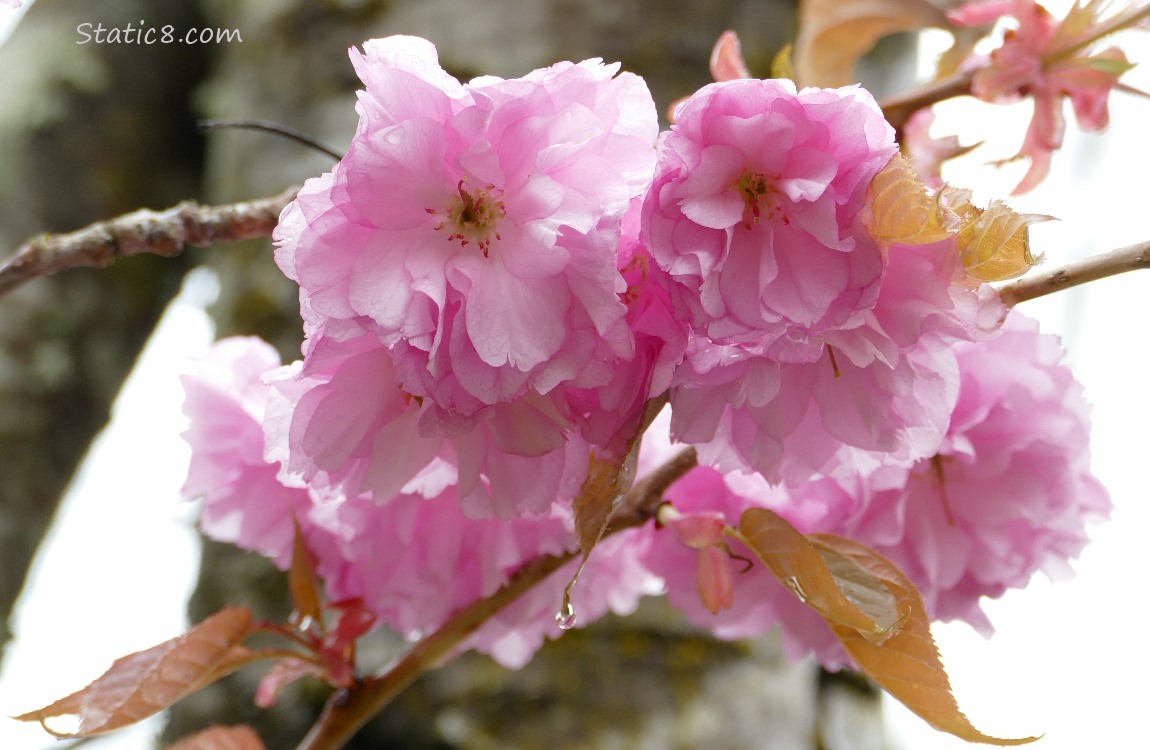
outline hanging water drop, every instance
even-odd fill
[[[569,597],[565,595],[563,605],[555,617],[556,623],[561,630],[569,630],[575,626],[577,618],[574,607]]]
[[[807,593],[806,593],[797,577],[791,576],[786,579],[784,583],[801,602],[806,603],[808,599]]]

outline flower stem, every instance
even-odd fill
[[[999,288],[1000,298],[1007,307],[1012,307],[1018,303],[1082,284],[1131,271],[1150,268],[1150,241],[1145,241],[1072,263],[1016,281]]]
[[[459,646],[489,619],[565,564],[578,556],[579,552],[569,552],[562,555],[545,555],[530,561],[517,571],[504,586],[493,594],[458,611],[436,631],[418,642],[382,674],[364,680],[346,690],[336,692],[328,701],[320,718],[296,750],[335,750],[343,746],[357,731],[424,672],[439,666],[456,654]],[[652,517],[661,503],[664,491],[698,463],[694,448],[686,448],[659,468],[636,483],[624,497],[604,534],[608,536],[626,529],[643,525]]]
[[[296,750],[334,750],[343,746],[357,731],[424,672],[440,665],[451,657],[454,650],[490,618],[577,555],[572,552],[560,556],[552,555],[542,556],[530,562],[513,575],[510,581],[492,595],[460,610],[435,632],[418,642],[383,674],[362,681],[346,690],[336,692],[328,701],[320,718]]]

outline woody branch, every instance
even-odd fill
[[[4,294],[35,278],[74,268],[108,266],[117,258],[143,253],[172,257],[177,255],[187,246],[205,247],[216,242],[231,242],[271,235],[283,209],[295,196],[299,189],[297,185],[271,197],[224,205],[208,206],[188,201],[162,211],[140,210],[66,234],[40,235],[24,243],[11,258],[0,267],[0,294]]]
[[[1036,271],[1024,278],[999,288],[1000,297],[1007,307],[1012,307],[1020,302],[1036,298],[1082,284],[1131,271],[1150,268],[1150,241],[1144,241],[1041,272]]]

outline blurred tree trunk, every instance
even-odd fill
[[[143,18],[163,18],[174,24],[197,25],[199,16],[194,6],[174,6],[161,0],[123,0],[99,3],[98,15],[87,0],[39,0],[0,51],[0,254],[5,255],[34,233],[68,231],[145,206],[160,208],[197,196],[203,153],[189,105],[191,90],[204,73],[204,50],[158,46],[78,45],[77,25],[89,21],[119,26]],[[9,616],[36,549],[74,469],[96,432],[107,422],[111,402],[168,300],[176,291],[188,263],[140,257],[101,271],[78,271],[35,281],[0,299],[0,572],[0,649],[10,639]]]
[[[395,33],[421,34],[437,44],[444,67],[462,79],[486,73],[512,77],[561,59],[603,58],[645,76],[660,108],[709,81],[707,61],[713,41],[728,27],[739,31],[752,72],[767,75],[772,57],[794,35],[792,0],[292,0],[202,0],[199,5],[132,2],[89,4],[71,0],[40,0],[12,41],[29,46],[0,48],[0,63],[23,56],[50,71],[27,101],[0,107],[0,134],[9,113],[61,98],[108,111],[106,123],[74,103],[80,123],[52,113],[47,125],[24,126],[28,139],[6,149],[22,182],[0,183],[0,207],[9,246],[35,231],[65,229],[144,205],[160,207],[193,195],[202,168],[206,201],[220,202],[271,194],[331,168],[330,159],[286,141],[247,131],[215,131],[202,155],[195,150],[188,109],[204,117],[259,117],[302,129],[341,151],[354,133],[356,80],[345,51],[369,38]],[[635,618],[611,618],[548,644],[528,668],[511,673],[472,653],[419,681],[355,740],[354,747],[437,748],[879,748],[885,745],[875,691],[821,675],[813,664],[789,665],[772,636],[750,643],[722,643],[684,624],[660,602],[651,602]],[[30,476],[23,485],[3,473],[5,504],[36,509],[34,523],[5,508],[0,529],[6,583],[17,579],[13,538],[30,554],[67,475],[106,414],[108,401],[183,269],[180,263],[140,259],[108,271],[74,272],[30,287],[0,304],[24,301],[28,319],[57,321],[56,329],[0,312],[4,349],[0,434],[6,458]],[[221,297],[213,312],[220,334],[258,334],[274,342],[288,360],[298,357],[301,334],[295,288],[275,268],[267,241],[202,254],[220,276]],[[326,694],[308,683],[291,688],[272,712],[257,711],[251,699],[260,672],[246,670],[176,706],[165,736],[173,740],[209,724],[245,722],[256,725],[271,750],[291,747],[306,731]],[[200,583],[189,609],[195,621],[229,603],[247,602],[268,618],[287,615],[286,583],[262,558],[209,542],[205,547]],[[109,27],[144,17],[149,24],[236,29],[244,41],[200,46],[76,46],[76,23],[101,21]],[[364,657],[378,667],[401,645],[383,634]],[[147,296],[148,316],[131,320],[112,305]],[[93,178],[56,172],[74,159],[93,168]],[[157,156],[143,142],[173,140],[185,145]],[[36,178],[50,187],[39,199],[28,197],[26,184]],[[17,411],[39,405],[54,418],[33,421]],[[143,120],[110,120],[130,107],[121,97],[129,97]],[[95,326],[116,329],[115,345],[101,345]],[[126,73],[109,63],[93,64],[87,56],[116,58]],[[43,47],[36,33],[55,35],[55,47]],[[117,148],[98,140],[106,136],[128,141]],[[70,447],[56,462],[53,441]],[[27,384],[8,375],[17,362]],[[148,276],[117,282],[118,273]],[[45,371],[60,381],[43,385]]]

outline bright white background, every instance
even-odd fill
[[[935,626],[934,631],[962,707],[975,724],[991,735],[1017,737],[1046,733],[1034,747],[1040,750],[1146,747],[1145,713],[1150,705],[1150,653],[1143,646],[1150,607],[1145,594],[1150,576],[1150,558],[1145,553],[1150,525],[1150,491],[1145,476],[1150,454],[1150,339],[1144,323],[1150,319],[1150,273],[1134,273],[1105,280],[1020,305],[1019,310],[1040,319],[1044,330],[1061,334],[1071,363],[1093,406],[1093,470],[1109,489],[1116,507],[1111,522],[1092,529],[1093,542],[1074,565],[1077,577],[1053,585],[1040,575],[1024,590],[1011,592],[985,606],[998,632],[987,641],[962,624]],[[1150,99],[1118,94],[1111,98],[1112,125],[1104,135],[1080,134],[1071,119],[1064,152],[1056,153],[1050,178],[1032,194],[1007,200],[1017,210],[1053,215],[1060,220],[1033,227],[1032,249],[1045,253],[1047,267],[1150,239],[1150,207],[1147,203],[1146,175],[1150,174]],[[961,133],[964,143],[997,140],[997,148],[984,147],[944,169],[943,177],[955,185],[974,188],[981,202],[1005,196],[1023,175],[1023,163],[997,170],[985,164],[1014,155],[1031,114],[1029,106],[995,107],[967,99],[939,107],[936,134]],[[893,701],[888,701],[888,715],[904,750],[946,750],[971,746],[933,731]],[[1120,37],[1130,59],[1150,65],[1150,39],[1144,34]],[[1150,90],[1150,71],[1138,68],[1122,79],[1142,91]],[[1070,3],[1052,2],[1046,5],[1059,15]]]
[[[988,642],[961,624],[938,626],[935,631],[961,705],[980,729],[1006,737],[1045,733],[1037,750],[1137,747],[1145,736],[1144,714],[1150,704],[1150,653],[1142,646],[1149,607],[1143,601],[1150,570],[1145,538],[1150,531],[1150,505],[1144,474],[1150,455],[1150,354],[1145,323],[1150,317],[1150,274],[1129,274],[1025,304],[1021,309],[1064,337],[1070,360],[1094,405],[1094,470],[1112,492],[1116,508],[1112,522],[1093,529],[1094,542],[1075,565],[1077,578],[1051,586],[1043,578],[986,606],[999,632]],[[197,545],[193,529],[195,508],[175,499],[187,462],[187,450],[178,436],[182,423],[177,375],[187,356],[203,352],[212,336],[202,305],[214,294],[214,280],[199,272],[170,311],[116,407],[113,427],[98,441],[70,491],[57,524],[36,563],[32,591],[22,599],[14,624],[18,639],[10,646],[0,676],[0,749],[39,750],[56,744],[37,727],[2,718],[46,704],[95,678],[115,658],[174,636],[184,628],[183,604],[190,586]],[[1035,227],[1032,244],[1052,265],[1150,238],[1150,210],[1145,199],[1150,160],[1146,139],[1150,100],[1118,95],[1112,104],[1113,124],[1107,136],[1081,136],[1071,126],[1065,151],[1057,155],[1049,182],[1033,194],[1009,201],[1015,209],[1054,215],[1062,221]],[[1014,153],[1026,126],[1028,107],[997,108],[959,101],[940,110],[937,133],[961,131],[966,142],[1001,138],[999,151],[979,150],[943,175],[955,185],[974,187],[980,200],[1004,196],[1021,176],[1021,168],[991,169],[984,163]],[[937,733],[891,701],[887,710],[893,746],[902,750],[945,750],[970,746]],[[154,725],[92,742],[93,750],[135,750],[147,747]],[[1150,60],[1145,38],[1123,40],[1133,60]],[[1126,80],[1150,90],[1148,72],[1136,70]],[[0,24],[14,12],[0,7]]]

